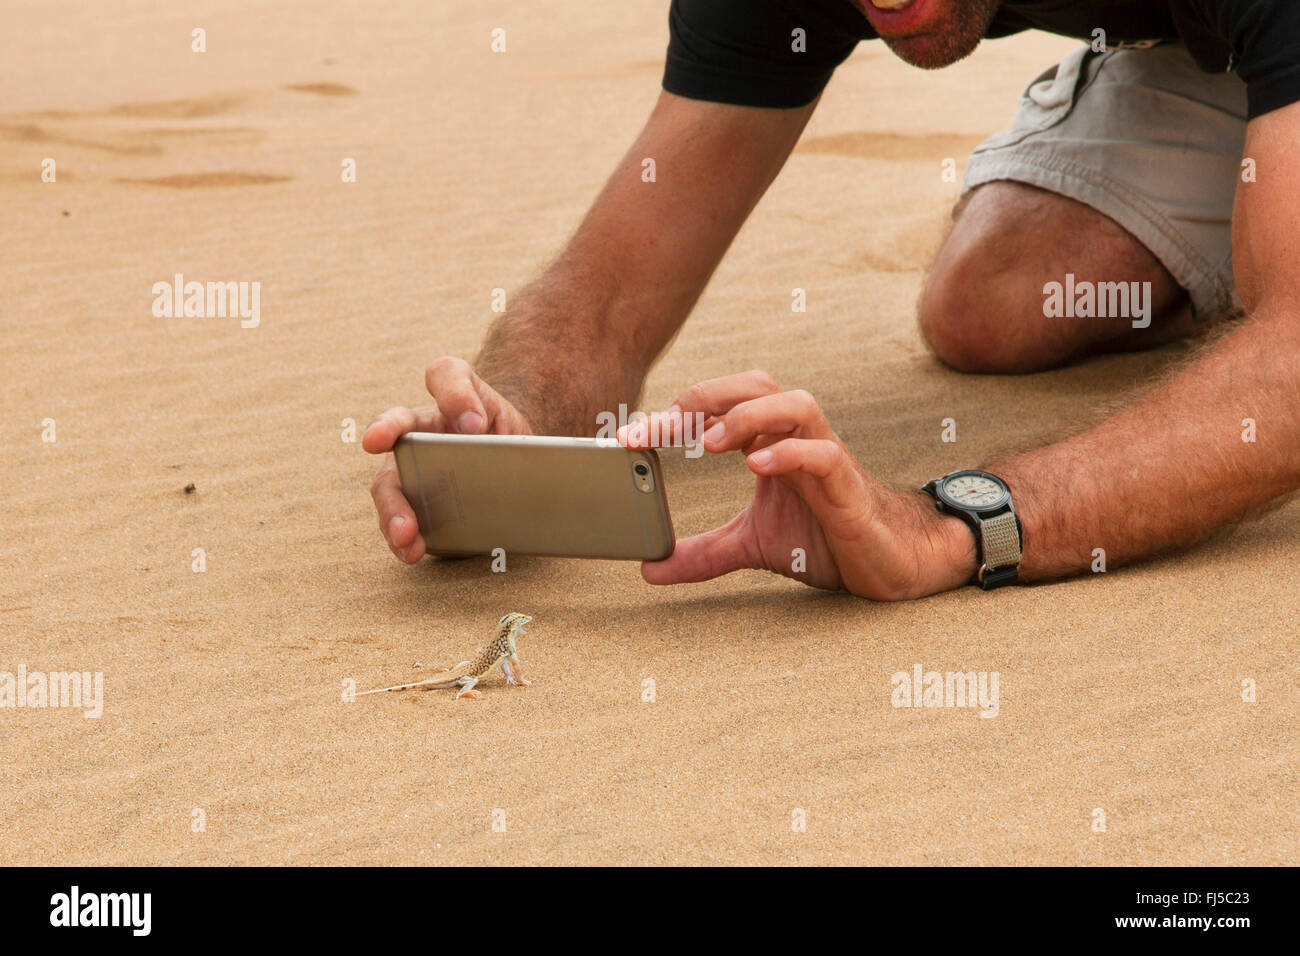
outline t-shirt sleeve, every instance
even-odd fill
[[[1249,115],[1252,119],[1266,113],[1300,101],[1300,0],[1181,0],[1199,10],[1202,20],[1231,50],[1231,67],[1247,85]]]
[[[842,0],[672,0],[669,14],[670,36],[663,81],[664,90],[689,98],[746,106],[793,108],[811,103],[822,91],[835,69],[871,31],[864,17]]]

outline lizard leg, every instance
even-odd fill
[[[472,677],[467,677],[460,683],[460,689],[455,698],[459,700],[463,698],[478,699],[482,697],[482,693],[474,689],[477,679]]]
[[[501,666],[506,678],[508,684],[513,684],[525,686],[530,686],[530,681],[524,677],[521,667],[521,663],[517,655],[512,655],[502,660]]]
[[[432,678],[421,686],[426,690],[443,689],[449,685],[438,678]],[[468,661],[463,661],[451,667],[439,667],[435,669],[436,673],[443,673],[451,671],[457,671],[471,663]]]

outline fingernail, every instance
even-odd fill
[[[481,416],[477,413],[473,411],[467,411],[460,416],[457,422],[458,431],[463,434],[476,434],[481,430],[483,421]]]
[[[751,455],[749,459],[751,465],[758,467],[763,467],[769,464],[772,459],[772,453],[767,450],[760,450]]]
[[[720,421],[706,431],[702,437],[705,442],[715,444],[721,441],[725,434],[725,423]]]
[[[389,527],[389,537],[390,541],[394,540],[401,526],[402,520],[401,516],[395,516],[390,520]]]

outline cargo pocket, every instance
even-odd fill
[[[1095,77],[1102,61],[1111,54],[1095,52],[1086,46],[1072,53],[1031,82],[1021,95],[1020,104],[1010,129],[993,135],[974,150],[975,154],[1016,145],[1030,135],[1042,132],[1060,123],[1069,115],[1080,93]]]

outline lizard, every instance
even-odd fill
[[[523,676],[516,647],[516,636],[522,632],[524,625],[532,621],[530,616],[515,611],[501,617],[495,636],[474,660],[461,662],[431,678],[421,681],[366,691],[355,696],[363,696],[385,692],[418,689],[426,690],[458,688],[456,699],[479,699],[482,695],[474,686],[499,663],[508,684],[528,686],[530,682]]]

